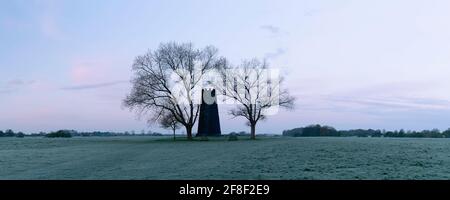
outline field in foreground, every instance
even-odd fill
[[[156,179],[450,179],[450,139],[410,139],[378,138],[298,138],[266,137],[256,141],[242,140],[238,141],[214,140],[206,142],[196,141],[192,142],[182,141],[173,142],[169,138],[153,137],[95,137],[87,138],[53,139],[45,138],[0,138],[0,179]]]

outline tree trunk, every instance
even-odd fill
[[[251,126],[251,139],[254,140],[256,139],[256,123],[252,123]]]
[[[173,132],[173,139],[175,142],[176,138],[176,129],[174,127]]]
[[[192,127],[187,126],[186,128],[187,138],[189,140],[193,140],[192,133]]]

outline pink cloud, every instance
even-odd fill
[[[69,75],[71,82],[70,84],[80,85],[87,84],[94,84],[114,82],[119,80],[123,81],[129,79],[129,67],[121,67],[127,64],[122,64],[114,59],[115,58],[98,56],[93,59],[91,58],[77,59],[73,62],[72,66],[69,71]]]
[[[98,58],[94,60],[92,59],[76,59],[70,70],[70,76],[72,83],[77,84],[89,84],[107,81],[110,81],[112,77],[111,63],[105,59],[100,59]]]
[[[50,15],[44,15],[40,21],[40,28],[42,33],[47,37],[54,39],[63,39],[64,37],[64,35],[57,23],[55,17]]]
[[[71,77],[73,82],[78,83],[83,83],[90,80],[94,78],[95,74],[95,70],[91,67],[89,67],[85,65],[77,65],[72,68],[70,74]]]

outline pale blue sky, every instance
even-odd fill
[[[9,128],[27,132],[49,131],[60,129],[119,131],[149,129],[144,121],[138,121],[133,113],[121,107],[121,101],[130,89],[131,65],[134,57],[158,46],[161,41],[193,42],[198,47],[213,45],[220,49],[220,54],[227,57],[234,63],[253,57],[267,58],[272,67],[281,69],[286,76],[286,85],[298,99],[295,112],[283,112],[258,126],[259,132],[280,133],[282,130],[316,123],[332,125],[339,129],[362,128],[397,129],[446,129],[450,127],[450,27],[450,2],[446,0],[386,0],[368,1],[356,0],[234,1],[226,0],[221,1],[81,0],[2,0],[0,7],[0,130]],[[243,119],[232,119],[223,112],[221,116],[224,132],[246,130]]]

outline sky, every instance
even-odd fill
[[[175,1],[171,0],[15,0],[0,2],[0,130],[11,129],[28,133],[64,129],[72,129],[82,131],[132,131],[151,130],[166,133],[155,125],[151,126],[121,105],[122,101],[130,90],[131,66],[135,57],[156,48],[163,42],[193,42],[198,49],[210,44],[217,47],[220,54],[237,64],[243,60],[254,58],[267,59],[272,68],[278,68],[286,78],[285,85],[297,99],[295,110],[281,112],[258,125],[258,133],[280,133],[284,130],[312,124],[327,124],[339,129],[370,128],[391,130],[396,129],[418,130],[437,128],[442,130],[450,128],[450,10],[450,0],[380,0],[376,1],[360,0],[279,0],[219,0],[215,1],[201,0]],[[225,108],[220,108],[223,133],[247,130],[244,119],[234,119],[228,115]]]

